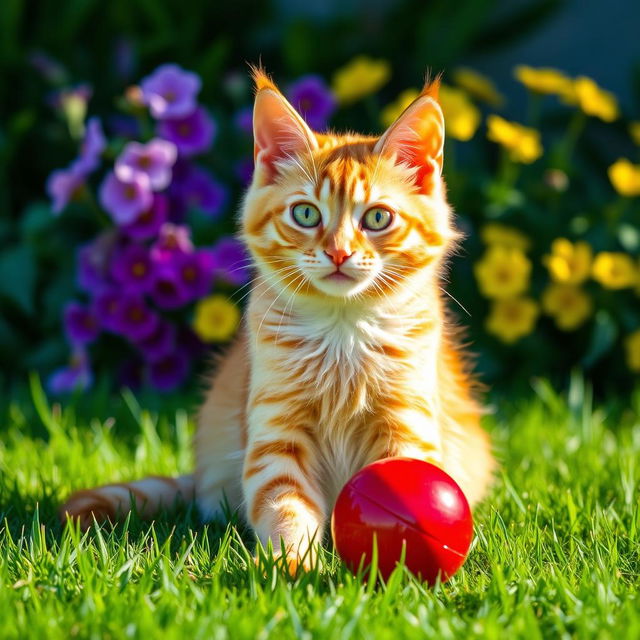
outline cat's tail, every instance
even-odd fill
[[[175,477],[153,476],[131,482],[110,484],[73,493],[61,507],[58,513],[64,524],[68,518],[79,520],[81,529],[85,530],[91,527],[94,519],[99,522],[107,520],[114,522],[121,519],[133,508],[140,517],[150,518],[162,508],[170,509],[179,501],[189,502],[195,498],[195,484],[192,474]]]

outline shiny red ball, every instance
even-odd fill
[[[439,575],[442,582],[452,576],[464,562],[472,539],[473,523],[468,501],[457,483],[446,473],[434,465],[420,460],[407,458],[388,458],[366,466],[350,479],[339,494],[332,516],[331,526],[334,543],[339,554],[352,570],[356,571],[364,557],[363,567],[370,565],[374,534],[377,540],[379,572],[387,579],[401,557],[403,545],[406,541],[405,564],[413,573],[433,585]]]

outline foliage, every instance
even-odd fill
[[[116,330],[99,338],[82,332],[97,291],[78,283],[78,249],[119,242],[132,214],[104,196],[107,175],[131,159],[132,143],[160,138],[175,144],[179,119],[154,110],[144,92],[155,65],[175,61],[201,79],[201,90],[196,99],[199,126],[210,127],[210,142],[190,152],[186,171],[183,153],[173,165],[170,186],[154,187],[154,201],[169,197],[169,220],[194,237],[197,253],[213,270],[215,298],[202,303],[209,289],[160,312],[163,327],[195,328],[211,342],[225,341],[237,312],[219,296],[240,302],[247,291],[235,291],[243,278],[228,277],[234,262],[219,241],[234,231],[233,214],[251,169],[250,107],[251,91],[246,71],[236,61],[260,58],[313,126],[379,132],[418,94],[418,79],[429,65],[446,71],[439,97],[447,120],[446,181],[465,241],[448,275],[452,304],[468,331],[484,380],[504,383],[543,374],[560,379],[576,364],[604,386],[628,385],[640,359],[638,191],[640,168],[632,161],[638,126],[622,114],[614,96],[586,77],[571,78],[559,70],[519,67],[513,72],[529,93],[528,115],[513,123],[503,115],[505,100],[500,88],[470,68],[458,68],[455,61],[498,40],[515,25],[536,25],[560,3],[535,0],[497,22],[490,15],[494,2],[406,2],[372,12],[368,34],[352,28],[356,16],[331,17],[312,27],[309,17],[277,21],[277,6],[246,7],[241,19],[229,9],[218,9],[214,21],[209,4],[195,0],[187,13],[177,1],[120,3],[69,2],[60,10],[42,1],[28,21],[22,1],[3,4],[6,37],[0,72],[3,81],[16,86],[3,108],[1,196],[10,217],[0,219],[0,302],[0,368],[8,378],[35,368],[49,373],[67,359],[69,350],[59,326],[64,315],[72,361],[51,380],[54,390],[91,382],[93,367],[131,386],[140,378],[140,363],[147,362],[143,379],[168,388],[182,381],[191,366],[176,353],[153,375],[148,353],[140,360],[142,336]],[[69,161],[79,150],[79,160],[98,121],[106,133],[106,147],[98,155],[108,173],[93,168],[78,180]],[[212,197],[212,184],[218,188],[218,208],[198,206],[194,198],[175,204],[186,183]],[[164,236],[160,231],[133,242],[151,253]],[[32,197],[47,184],[52,206]],[[410,42],[417,55],[398,57]],[[331,39],[332,47],[312,47],[321,38]],[[227,255],[224,267],[206,254]],[[184,374],[171,380],[161,373],[170,369]],[[372,49],[372,33],[384,33]],[[113,44],[103,38],[119,33]]]
[[[190,505],[173,515],[163,514],[151,526],[134,516],[124,525],[96,529],[83,536],[73,529],[63,531],[56,517],[56,506],[71,489],[147,474],[185,472],[191,468],[189,443],[192,427],[182,411],[158,418],[140,407],[130,394],[106,407],[97,406],[95,399],[84,406],[49,407],[36,383],[33,398],[12,403],[6,414],[7,431],[0,448],[0,601],[4,638],[132,637],[300,638],[306,633],[319,638],[421,638],[425,635],[452,638],[637,637],[640,632],[639,480],[636,463],[640,455],[640,397],[636,393],[629,409],[609,403],[606,410],[593,407],[590,391],[576,378],[567,397],[557,395],[546,381],[537,382],[533,399],[501,402],[504,412],[487,420],[503,464],[491,496],[475,513],[476,534],[468,562],[448,583],[430,591],[401,569],[383,586],[352,576],[328,548],[322,569],[290,579],[264,558],[259,568],[252,563],[252,538],[243,527],[218,523],[202,527]]]

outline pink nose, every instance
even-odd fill
[[[329,256],[335,265],[339,267],[341,265],[353,254],[342,248],[338,247],[331,247],[327,250],[325,250],[325,254]]]

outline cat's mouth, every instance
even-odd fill
[[[351,281],[355,279],[342,272],[341,270],[337,270],[327,275],[322,278],[323,280],[336,281]]]

